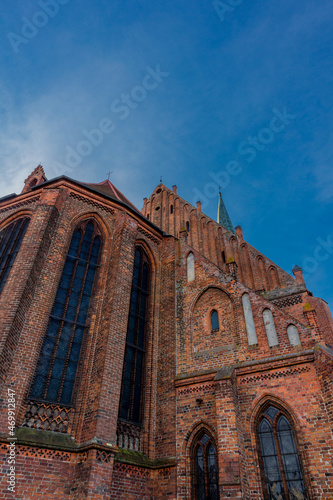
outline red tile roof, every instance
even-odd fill
[[[137,211],[139,210],[108,180],[106,180],[100,183],[81,183],[82,185],[87,186],[97,191],[123,203],[134,209]]]

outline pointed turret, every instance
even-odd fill
[[[31,188],[46,181],[47,180],[43,167],[39,164],[34,170],[27,178],[24,182],[24,187],[21,193],[25,193],[31,190]]]
[[[217,216],[217,222],[222,226],[231,231],[235,234],[235,229],[231,221],[230,217],[223,201],[221,191],[219,193],[219,200]]]

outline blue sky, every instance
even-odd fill
[[[304,266],[309,290],[333,304],[333,238],[332,215],[333,192],[332,89],[332,30],[333,5],[330,0],[283,0],[268,2],[234,0],[178,2],[143,1],[31,0],[6,1],[2,8],[0,67],[0,140],[1,168],[0,195],[21,191],[25,177],[41,162],[49,179],[62,173],[81,181],[100,182],[113,170],[110,180],[140,209],[143,197],[150,195],[162,176],[167,187],[177,183],[179,194],[193,204],[200,197],[206,213],[216,219],[218,183],[222,185],[224,199],[234,224],[242,225],[246,240],[290,273],[295,264]],[[91,136],[89,132],[102,127],[103,131]]]

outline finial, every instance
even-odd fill
[[[160,183],[162,183],[162,176],[160,176]]]
[[[113,171],[109,171],[107,174],[108,178],[108,181],[110,179],[110,175],[114,172]]]

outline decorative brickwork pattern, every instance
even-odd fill
[[[150,477],[150,471],[146,469],[122,463],[116,462],[115,461],[114,469],[117,471],[132,475],[132,476],[145,477],[147,478]]]
[[[214,390],[215,389],[215,385],[213,382],[212,384],[208,384],[192,387],[187,388],[178,390],[178,395],[183,395],[192,394],[200,392],[210,392]]]
[[[74,414],[74,409],[54,404],[50,404],[41,402],[30,401],[27,408],[22,426],[32,428],[64,433],[70,433]]]
[[[138,426],[125,421],[118,421],[117,430],[117,444],[119,447],[139,451],[140,449],[140,443],[141,427]]]
[[[161,477],[165,477],[163,478],[169,477],[171,472],[171,468],[163,468],[165,469],[160,469],[158,472],[158,476]]]
[[[110,452],[105,451],[101,450],[97,450],[96,457],[96,461],[97,461],[105,463],[110,463],[112,460],[113,454]]]
[[[0,209],[0,213],[4,213],[9,211],[16,210],[24,206],[27,206],[37,202],[39,200],[40,196],[36,196],[36,197],[23,201],[7,207],[4,207]]]
[[[43,448],[32,447],[28,446],[16,445],[15,450],[16,455],[19,456],[35,457],[39,459],[54,460],[59,460],[67,462],[70,462],[72,458],[72,453],[56,450],[51,450]],[[0,447],[0,452],[9,453],[9,449],[7,444],[1,442]]]
[[[85,451],[81,453],[79,453],[77,454],[76,461],[78,463],[83,463],[87,461],[88,459],[88,453],[89,452]]]
[[[259,376],[246,377],[242,378],[240,382],[242,384],[254,383],[259,381],[270,380],[288,377],[292,375],[295,375],[308,372],[310,371],[310,367],[308,366],[303,366],[305,367],[295,368],[285,369],[285,370],[277,372],[270,372],[258,375]]]
[[[139,226],[138,233],[139,235],[143,235],[147,238],[152,241],[156,244],[158,245],[160,244],[160,240],[154,236],[152,235],[147,231],[140,227]]]
[[[70,193],[70,197],[77,199],[94,207],[97,208],[101,209],[109,213],[114,214],[114,210],[110,207],[103,205],[95,201],[85,197],[72,192]]]
[[[286,299],[281,299],[272,301],[272,303],[278,307],[282,308],[287,307],[293,306],[293,305],[302,303],[302,296],[300,295],[295,295],[295,296],[284,298]]]

